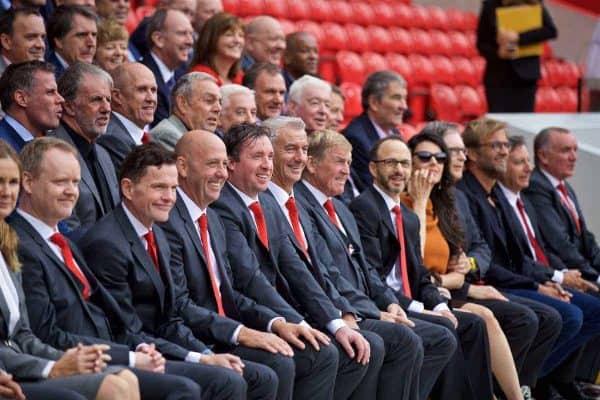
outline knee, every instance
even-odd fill
[[[232,398],[237,399],[246,398],[248,389],[247,383],[243,376],[231,370],[227,370],[227,384],[222,387],[223,391],[227,393],[226,395],[222,396],[218,396],[218,398]]]
[[[443,335],[440,335],[439,348],[444,350],[444,353],[448,354],[449,359],[454,354],[458,346],[458,340],[451,330],[445,328],[443,330]]]
[[[96,397],[97,400],[126,400],[130,398],[130,389],[129,384],[126,379],[124,379],[116,375],[107,375],[102,382]]]
[[[577,307],[573,306],[567,308],[566,311],[561,314],[562,320],[562,330],[576,335],[580,331],[583,324],[583,315],[582,311]]]
[[[293,358],[281,355],[274,355],[275,360],[269,369],[276,371],[280,381],[288,382],[292,383],[296,374],[296,367],[295,362]]]
[[[339,362],[339,354],[338,350],[335,346],[330,344],[328,345],[320,344],[320,348],[319,351],[316,351],[316,365],[320,367],[321,370],[325,369],[330,370],[336,370]]]
[[[177,377],[177,382],[181,392],[185,394],[184,399],[197,400],[201,400],[201,389],[199,385],[192,380],[184,377]]]
[[[382,365],[385,357],[385,345],[383,339],[378,335],[372,332],[366,331],[361,331],[362,334],[369,343],[370,347],[370,362],[369,360],[370,367]]]
[[[117,376],[126,381],[130,389],[139,390],[139,381],[137,377],[132,371],[128,370],[124,370],[117,374]]]

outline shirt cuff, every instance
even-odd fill
[[[440,303],[434,307],[433,310],[433,311],[437,312],[444,311],[451,311],[446,303]]]
[[[335,335],[336,333],[339,329],[347,326],[344,320],[342,319],[334,319],[326,324],[326,328],[328,329],[331,334]]]
[[[272,327],[275,322],[279,320],[281,320],[285,323],[286,321],[284,317],[276,317],[269,321],[268,325],[267,326],[267,332],[272,333]]]
[[[185,358],[185,362],[190,362],[199,363],[204,355],[209,355],[213,354],[212,351],[211,351],[207,349],[201,353],[192,351],[187,354]]]
[[[561,271],[555,270],[551,279],[555,282],[561,284],[562,284],[564,279],[564,275],[563,271]]]
[[[408,307],[408,310],[411,311],[419,313],[422,313],[424,310],[424,304],[418,301],[414,300],[412,300]]]
[[[149,345],[147,343],[143,342],[137,345],[135,350],[136,352],[141,350],[141,347]]]
[[[244,325],[241,324],[237,326],[237,327],[234,331],[231,338],[231,341],[233,345],[237,345],[239,344],[238,340],[240,331]]]
[[[55,364],[55,361],[49,361],[46,365],[42,371],[42,375],[46,380],[49,376],[51,371]]]
[[[129,351],[129,362],[128,366],[131,368],[134,368],[136,363],[136,356],[135,352]]]
[[[304,320],[302,320],[299,324],[307,328],[313,328]]]

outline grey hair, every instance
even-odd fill
[[[178,97],[182,97],[188,100],[191,96],[194,82],[202,80],[210,80],[216,84],[216,79],[208,73],[202,72],[190,72],[180,77],[177,81],[171,93],[171,104],[174,106],[176,103],[175,99]]]
[[[331,93],[331,85],[323,80],[310,75],[304,75],[298,79],[293,82],[289,89],[288,101],[292,101],[296,103],[299,103],[306,88],[310,86],[314,87],[318,87],[328,91],[328,97]]]
[[[230,97],[239,94],[244,94],[250,96],[254,99],[255,92],[247,87],[237,84],[227,84],[220,87],[220,90],[222,98],[222,108],[225,109],[229,104]]]
[[[539,162],[538,153],[542,150],[546,150],[550,146],[550,142],[552,133],[561,133],[565,134],[570,132],[568,129],[560,127],[553,126],[542,129],[535,137],[534,140],[534,161],[537,166]]]
[[[271,140],[272,142],[276,139],[281,129],[287,128],[297,130],[305,130],[305,123],[301,118],[288,116],[276,116],[268,119],[262,122],[262,125],[268,128],[271,132]]]
[[[73,102],[77,96],[84,75],[92,75],[105,80],[112,89],[113,85],[113,80],[109,73],[97,66],[92,64],[81,62],[77,62],[68,68],[59,79],[57,83],[58,91],[65,101],[69,102]]]
[[[375,100],[381,100],[387,87],[393,82],[399,82],[402,86],[406,87],[406,80],[399,74],[395,72],[387,70],[375,72],[368,76],[363,86],[361,94],[361,103],[364,112],[368,109],[368,104],[370,96],[375,96]]]

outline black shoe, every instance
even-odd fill
[[[569,383],[554,383],[552,385],[561,396],[567,400],[595,400],[598,398],[589,396],[582,392],[582,391],[575,383],[571,382]]]
[[[575,384],[579,387],[581,392],[588,396],[592,397],[596,399],[600,399],[600,385],[596,385],[591,383],[583,382],[576,382]]]

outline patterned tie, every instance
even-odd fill
[[[412,298],[411,290],[409,281],[408,276],[406,256],[403,224],[402,213],[399,205],[395,205],[391,211],[395,214],[396,230],[398,241],[400,248],[399,261],[400,271],[398,271],[400,275],[402,280],[402,284],[404,293],[407,297]]]
[[[174,76],[174,74],[166,83],[168,89],[170,93],[174,87],[176,82]]]
[[[269,248],[267,228],[263,211],[258,201],[250,204],[249,208],[252,212],[254,216],[258,232],[259,239],[262,243],[267,249]]]
[[[288,211],[291,222],[292,228],[294,232],[296,238],[304,252],[307,253],[308,249],[306,243],[302,234],[297,206],[293,197],[289,197],[289,198],[285,204]]]
[[[581,235],[581,227],[579,217],[572,205],[564,182],[560,182],[557,186],[558,190],[562,193],[563,197],[561,198],[561,202],[569,211],[575,223],[578,234]]]
[[[323,206],[327,212],[328,216],[331,221],[338,229],[340,228],[333,203],[331,199],[327,199],[323,204]]]
[[[526,213],[522,202],[519,197],[517,200],[517,208],[519,212],[522,221],[526,228],[526,233],[530,243],[534,250],[537,261],[542,265],[549,266],[549,263],[547,258],[539,243],[534,235],[528,222],[526,217]]]
[[[63,235],[57,232],[50,237],[50,241],[57,245],[60,248],[63,258],[65,264],[69,270],[77,279],[81,283],[83,287],[82,295],[87,302],[89,298],[91,290],[90,285],[87,279],[79,268],[77,267],[73,257],[72,252],[67,241]]]
[[[147,251],[154,264],[156,270],[160,273],[160,264],[159,264],[157,248],[154,235],[152,231],[153,230],[149,230],[144,236],[145,239],[147,243]]]
[[[202,244],[207,264],[207,268],[212,289],[215,300],[217,306],[218,314],[225,317],[225,312],[223,307],[222,300],[219,288],[216,281],[215,272],[212,265],[209,249],[208,230],[208,220],[206,214],[202,214],[197,221],[198,223],[200,234]]]
[[[141,140],[142,144],[148,143],[152,141],[152,140],[148,132],[144,131]]]

